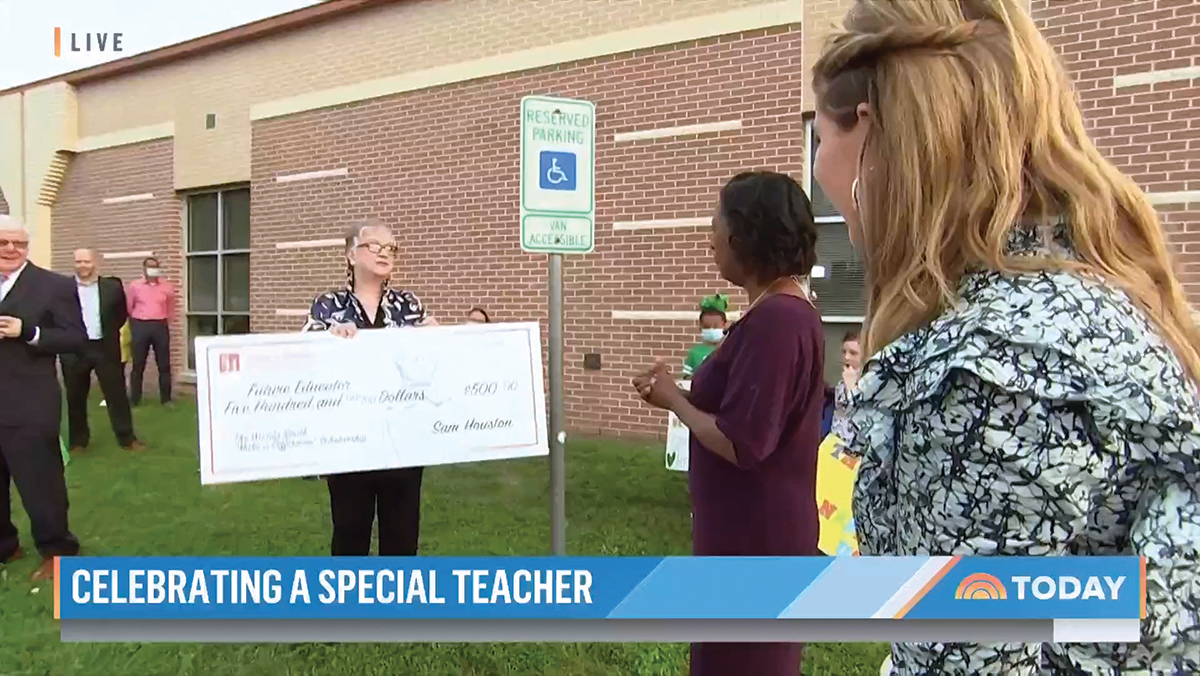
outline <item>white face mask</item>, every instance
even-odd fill
[[[157,268],[147,268],[145,271],[146,276],[149,278],[158,278],[161,274],[161,270]]]
[[[714,343],[721,341],[724,336],[724,329],[718,328],[704,328],[701,333],[703,342]]]

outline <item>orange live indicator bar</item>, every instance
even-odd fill
[[[54,27],[54,53],[55,57],[61,57],[61,27]]]

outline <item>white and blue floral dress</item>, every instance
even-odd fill
[[[1140,644],[895,644],[893,674],[1200,674],[1200,582],[1196,555],[1200,546],[1200,405],[1197,389],[1164,339],[1123,292],[1096,279],[1061,271],[1008,275],[985,271],[968,273],[961,282],[957,303],[928,325],[892,342],[867,361],[852,400],[848,450],[863,458],[853,500],[860,549],[867,555],[1142,555],[1147,557],[1148,612]],[[1017,227],[1009,247],[1012,255],[1073,255],[1063,226],[1048,228]]]

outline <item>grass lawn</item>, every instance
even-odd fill
[[[88,555],[325,555],[328,550],[328,499],[323,482],[291,480],[201,488],[196,468],[195,406],[187,400],[171,411],[150,403],[135,411],[137,432],[152,449],[143,455],[123,451],[113,441],[105,413],[92,401],[93,444],[88,454],[74,458],[68,470],[72,526]],[[0,674],[392,674],[464,675],[589,674],[686,674],[687,646],[671,644],[298,644],[292,645],[62,644],[52,610],[52,585],[28,581],[38,557],[32,555],[0,570]],[[672,555],[689,553],[690,526],[685,477],[664,469],[662,452],[655,446],[596,440],[573,441],[568,448],[569,552],[578,555]],[[540,555],[549,553],[548,472],[544,459],[432,468],[425,477],[421,552],[432,555]],[[836,675],[877,674],[886,649],[873,644],[819,644],[808,649],[803,673]],[[18,506],[15,510],[27,552],[32,548],[26,519]]]

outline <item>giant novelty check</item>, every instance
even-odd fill
[[[339,338],[323,332],[200,337],[195,340],[201,471],[201,483],[212,484],[548,455],[548,447],[540,333],[538,323],[499,324],[364,331],[351,338]]]

